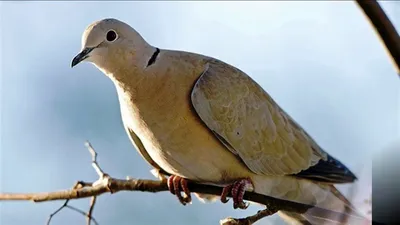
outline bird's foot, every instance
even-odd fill
[[[191,203],[191,195],[189,190],[187,186],[187,180],[181,177],[173,175],[172,175],[170,176],[169,176],[167,181],[168,187],[170,191],[172,194],[177,196],[181,204],[185,205],[189,203]],[[185,196],[183,196],[182,197],[181,192],[184,192]]]
[[[249,178],[245,178],[247,179],[242,179],[237,181],[232,184],[225,187],[224,187],[221,195],[221,199],[220,199],[222,203],[226,203],[230,200],[227,199],[228,194],[231,193],[234,202],[233,205],[234,209],[240,208],[241,209],[247,209],[249,205],[247,202],[247,204],[243,201],[243,197],[245,193],[246,190],[250,189],[254,189],[252,182]]]

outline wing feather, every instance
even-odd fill
[[[204,123],[211,129],[230,151],[238,155],[254,173],[268,175],[278,175],[295,174],[307,169],[316,164],[321,159],[326,160],[327,155],[305,131],[281,109],[267,93],[253,80],[247,75],[238,69],[218,60],[210,60],[203,73],[194,85],[191,95],[191,100],[195,110]]]

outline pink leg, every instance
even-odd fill
[[[177,196],[179,201],[184,205],[191,202],[191,197],[190,192],[187,186],[187,180],[183,178],[173,175],[172,175],[168,178],[167,182],[169,190],[172,194]],[[182,191],[184,192],[186,196],[184,198],[181,194],[181,190]]]
[[[170,192],[174,195],[175,195],[175,191],[173,181],[174,176],[173,175],[171,176],[167,179],[167,184]]]
[[[242,209],[246,209],[249,205],[247,204],[243,201],[243,197],[247,188],[251,187],[254,188],[254,187],[250,179],[245,179],[239,180],[230,185],[226,186],[223,190],[222,194],[221,195],[221,202],[225,203],[228,202],[227,198],[226,198],[229,192],[231,192],[234,203],[233,208],[234,206],[234,209],[238,208]]]
[[[222,203],[226,203],[230,200],[228,199],[227,198],[228,194],[232,191],[232,186],[234,185],[229,185],[225,187],[224,186],[221,196],[221,201]]]
[[[185,202],[190,203],[191,201],[191,197],[190,190],[188,188],[187,180],[183,178],[181,178],[180,183],[182,190],[186,196],[185,197]]]

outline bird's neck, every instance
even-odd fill
[[[130,87],[128,88],[133,88],[141,83],[141,81],[144,77],[144,71],[146,68],[149,60],[150,60],[157,48],[150,45],[146,43],[142,43],[140,46],[135,46],[131,51],[127,51],[123,53],[119,54],[121,57],[108,65],[104,67],[98,67],[101,71],[107,75],[115,84],[124,89]]]

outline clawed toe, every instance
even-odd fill
[[[229,202],[228,195],[231,194],[233,201],[233,205],[234,209],[240,208],[241,209],[248,209],[249,204],[244,202],[243,199],[246,190],[251,189],[255,189],[250,179],[246,178],[248,179],[243,179],[236,181],[232,184],[224,187],[220,197],[221,202],[225,203]],[[172,194],[176,196],[181,204],[184,205],[191,203],[191,194],[188,188],[188,181],[184,178],[172,175],[168,178],[167,182],[169,190]],[[185,194],[182,197],[182,191]]]
[[[234,185],[229,185],[225,187],[224,187],[222,192],[221,197],[220,199],[222,203],[226,203],[230,200],[227,197],[230,192],[232,191],[232,186]]]
[[[247,209],[249,205],[244,202],[243,199],[245,192],[248,188],[253,188],[254,190],[254,187],[250,179],[243,179],[235,182],[231,185],[225,186],[221,195],[221,202],[226,203],[230,200],[227,199],[228,194],[231,193],[234,202],[233,205],[234,209],[240,208],[241,209]]]
[[[187,186],[187,180],[181,177],[172,175],[168,178],[167,182],[169,190],[173,195],[176,195],[181,204],[186,205],[187,203],[191,203],[191,195],[189,190]],[[181,192],[184,192],[185,196],[182,196]]]

